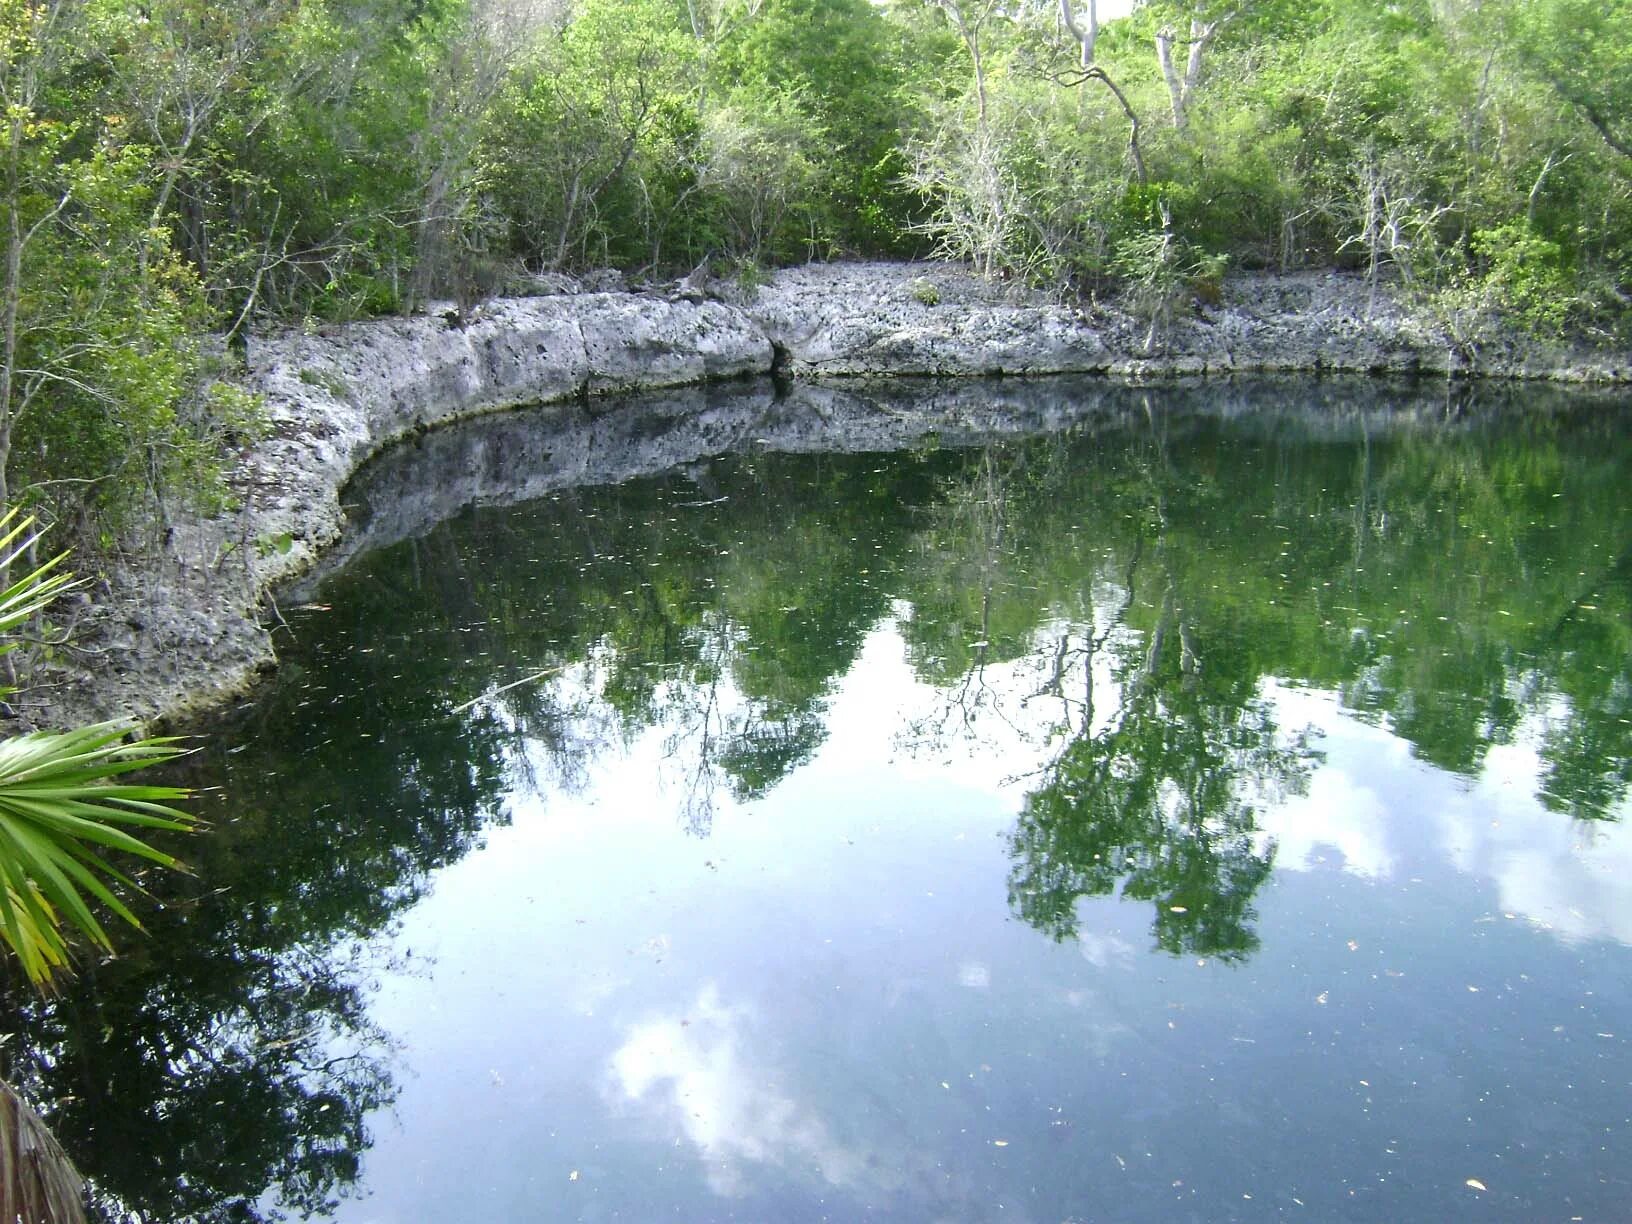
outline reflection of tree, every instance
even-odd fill
[[[397,693],[368,683],[376,670],[391,666],[375,651],[344,650],[318,633],[315,653],[290,656],[277,690],[215,743],[237,743],[236,751],[189,764],[189,780],[219,787],[231,800],[210,833],[186,845],[196,876],[151,882],[162,896],[141,913],[148,935],[126,940],[119,960],[86,966],[55,1001],[26,1004],[3,1021],[32,1055],[12,1069],[50,1109],[56,1134],[94,1185],[96,1201],[109,1219],[252,1221],[268,1218],[266,1201],[301,1215],[319,1213],[353,1182],[368,1142],[367,1117],[395,1094],[387,1067],[388,1040],[366,1016],[367,942],[417,899],[429,872],[465,854],[499,811],[497,744],[491,725],[406,718]]]
[[[1073,588],[1059,605],[1050,607],[1039,569],[1046,570],[1061,553],[1069,555],[1068,565],[1082,561],[1061,536],[1041,548],[1026,519],[1038,494],[1038,484],[1069,460],[1067,439],[1056,437],[1023,444],[992,444],[961,458],[952,473],[941,480],[936,499],[923,509],[911,558],[911,616],[902,628],[915,672],[938,686],[940,696],[934,709],[905,728],[900,739],[914,748],[963,753],[975,748],[990,729],[987,719],[1014,733],[1019,730],[1010,707],[1009,680],[988,675],[988,667],[1027,656],[1047,620],[1058,635],[1047,674],[1034,696],[1051,695],[1061,700],[1064,724],[1071,722],[1074,701],[1062,691],[1063,676],[1081,649],[1091,654],[1096,644],[1091,629],[1080,648],[1072,643],[1077,622],[1093,623],[1092,582]],[[1092,576],[1086,564],[1078,571]]]
[[[1632,660],[1632,549],[1623,552],[1545,634],[1540,647],[1531,656],[1558,660],[1554,681],[1569,698],[1563,715],[1548,720],[1541,751],[1545,766],[1540,799],[1551,809],[1580,818],[1601,819],[1613,813],[1632,787],[1632,679],[1627,666],[1606,665],[1606,660]]]
[[[912,667],[945,705],[905,734],[978,753],[983,734],[1027,736],[1041,767],[1011,837],[1010,902],[1023,918],[1057,938],[1075,932],[1080,898],[1118,895],[1153,904],[1156,942],[1170,951],[1243,958],[1255,945],[1253,902],[1274,861],[1256,825],[1265,797],[1301,784],[1311,754],[1274,724],[1268,678],[1336,691],[1353,715],[1389,725],[1424,761],[1472,775],[1494,745],[1527,735],[1542,756],[1541,802],[1578,818],[1616,815],[1632,783],[1632,506],[1623,495],[1632,443],[1616,418],[1526,404],[1523,416],[1466,414],[1451,425],[1369,415],[1345,403],[1329,414],[1256,410],[1228,423],[1173,391],[1053,438],[887,456],[739,457],[617,489],[583,489],[502,511],[474,511],[346,569],[297,622],[275,689],[226,738],[237,750],[200,764],[198,778],[229,796],[188,881],[117,962],[90,968],[56,1003],[23,1005],[8,1024],[39,1057],[0,1069],[24,1080],[107,1200],[144,1219],[254,1220],[268,1197],[305,1213],[345,1190],[367,1141],[366,1112],[391,1095],[384,1041],[363,1016],[368,964],[347,959],[417,899],[429,874],[474,847],[517,786],[548,796],[580,788],[606,753],[659,728],[699,832],[722,797],[764,796],[824,744],[832,692],[880,621],[898,620]]]
[[[365,1018],[355,970],[310,956],[258,962],[248,974],[233,966],[207,982],[185,977],[160,988],[135,982],[121,963],[88,974],[24,1031],[52,1052],[47,1064],[29,1074],[37,1093],[56,1102],[51,1122],[93,1184],[93,1203],[107,1219],[251,1221],[267,1218],[256,1204],[269,1193],[282,1208],[307,1216],[320,1213],[353,1183],[369,1140],[365,1118],[395,1094],[382,1060],[383,1037]]]
[[[1307,754],[1302,745],[1282,746],[1266,701],[1233,701],[1189,680],[1174,652],[1162,649],[1159,635],[1148,652],[1124,651],[1117,677],[1118,705],[1105,729],[1073,738],[1029,794],[1009,843],[1015,863],[1010,877],[1009,900],[1021,917],[1057,940],[1075,936],[1078,899],[1115,894],[1156,903],[1156,942],[1169,951],[1242,958],[1257,947],[1251,899],[1270,872],[1274,847],[1260,845],[1252,797],[1261,792],[1298,787],[1307,772]]]
[[[1117,894],[1156,903],[1156,940],[1168,950],[1241,958],[1257,947],[1251,899],[1270,871],[1274,848],[1259,846],[1251,795],[1300,785],[1308,770],[1302,745],[1281,747],[1268,704],[1255,696],[1259,678],[1248,655],[1230,650],[1222,633],[1215,653],[1204,651],[1206,630],[1179,589],[1188,565],[1170,538],[1167,493],[1173,478],[1164,426],[1147,404],[1147,435],[1133,439],[1113,480],[1122,520],[1131,525],[1120,558],[1108,555],[1071,586],[1077,628],[1046,628],[1034,635],[1043,682],[1024,700],[1051,699],[1059,712],[1046,738],[1066,743],[1030,794],[1009,844],[1015,860],[1009,899],[1021,917],[1057,939],[1074,936],[1080,897]],[[1071,479],[1072,454],[1056,449],[1038,452],[1039,462],[1028,475],[1039,499],[1052,499]],[[1160,585],[1158,607],[1143,644],[1125,623],[1139,598],[1142,563]],[[1114,711],[1096,711],[1096,668],[1108,665],[1118,702]],[[1115,589],[1104,624],[1095,621],[1095,585]],[[989,494],[980,499],[994,509],[1004,504]]]
[[[679,794],[688,824],[705,833],[720,796],[756,798],[813,755],[826,737],[826,695],[888,603],[886,579],[906,538],[909,512],[896,472],[882,473],[874,455],[797,460],[763,456],[703,464],[617,490],[580,490],[505,511],[456,519],[429,537],[365,559],[331,585],[334,602],[368,601],[355,631],[385,636],[392,674],[373,674],[371,683],[401,694],[424,718],[494,688],[491,678],[560,667],[561,677],[478,703],[478,710],[514,739],[505,756],[538,764],[542,786],[584,777],[589,759],[654,727],[664,728],[665,782]],[[419,682],[412,693],[404,688],[404,671]]]
[[[1057,935],[1071,930],[1076,897],[1118,891],[1158,901],[1158,935],[1169,947],[1243,951],[1253,939],[1243,919],[1268,857],[1254,853],[1252,796],[1297,785],[1307,767],[1300,743],[1278,744],[1260,688],[1267,677],[1336,688],[1357,715],[1388,723],[1422,758],[1454,772],[1477,774],[1490,747],[1529,733],[1543,756],[1542,803],[1581,816],[1610,814],[1624,800],[1632,773],[1632,620],[1624,548],[1632,515],[1612,491],[1626,473],[1627,443],[1590,416],[1472,412],[1448,429],[1353,413],[1333,419],[1267,414],[1232,427],[1146,396],[1143,412],[1071,439],[996,446],[963,462],[923,521],[906,590],[914,609],[904,629],[916,670],[939,686],[944,705],[903,733],[915,747],[973,742],[975,716],[1000,717],[1038,743],[1059,744],[1016,834],[1015,905]],[[997,662],[1030,685],[1022,701],[987,682]],[[1608,542],[1623,559],[1606,567],[1598,552]]]
[[[339,580],[366,607],[346,631],[382,639],[366,682],[423,721],[500,683],[559,665],[567,678],[520,689],[479,707],[503,771],[526,761],[546,788],[570,786],[607,747],[663,724],[675,783],[693,794],[693,822],[703,830],[719,797],[756,798],[812,756],[825,740],[828,693],[874,625],[900,603],[910,664],[947,697],[915,732],[924,743],[933,723],[952,751],[970,734],[1011,732],[994,680],[1005,664],[1029,670],[1033,708],[1058,703],[1057,740],[1077,735],[1093,698],[1060,677],[1092,678],[1110,629],[1172,634],[1180,658],[1223,619],[1244,643],[1243,677],[1279,676],[1338,690],[1357,715],[1388,723],[1425,761],[1472,775],[1490,747],[1545,722],[1546,802],[1582,814],[1606,814],[1626,796],[1625,682],[1632,647],[1614,626],[1625,598],[1592,551],[1626,535],[1625,440],[1590,410],[1506,414],[1469,406],[1453,423],[1358,410],[1337,391],[1332,412],[1256,411],[1227,424],[1178,393],[1130,393],[1127,413],[1096,416],[1071,433],[956,451],[937,449],[891,456],[751,457],[717,460],[615,490],[578,490],[504,511],[463,515],[424,539],[363,560]],[[1555,634],[1561,608],[1588,605]],[[1150,568],[1133,603],[1130,570]],[[1161,614],[1170,587],[1175,615]]]

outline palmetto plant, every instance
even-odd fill
[[[134,886],[130,878],[103,857],[108,851],[123,852],[167,866],[180,866],[172,856],[145,843],[135,833],[150,830],[183,830],[195,826],[195,818],[166,804],[187,794],[183,789],[121,781],[132,771],[173,758],[182,751],[172,738],[147,738],[125,743],[128,727],[111,721],[67,731],[35,732],[0,741],[0,938],[11,950],[31,983],[44,989],[68,962],[70,933],[111,951],[111,942],[92,902],[139,928],[139,920],[109,885]],[[0,656],[15,648],[14,632],[74,583],[58,556],[31,568],[21,578],[0,577]],[[32,521],[11,511],[0,517],[0,576],[8,576],[29,557],[40,536]]]
[[[134,828],[179,830],[190,827],[193,819],[160,801],[183,797],[181,788],[116,782],[111,779],[178,754],[172,741],[155,738],[123,743],[128,728],[118,723],[102,723],[66,732],[36,732],[0,742],[0,937],[10,946],[31,982],[47,986],[53,973],[67,963],[68,948],[64,923],[94,944],[111,950],[110,938],[87,899],[98,901],[119,917],[139,928],[139,920],[109,887],[107,880],[130,887],[133,881],[101,857],[104,849],[123,851],[168,866],[179,866],[173,857],[148,845],[127,830]]]
[[[186,794],[177,787],[134,784],[116,780],[136,769],[175,757],[181,751],[172,739],[148,738],[125,743],[126,727],[117,723],[103,723],[63,732],[35,732],[0,741],[0,935],[33,985],[44,990],[68,961],[70,932],[111,951],[111,940],[90,904],[96,902],[139,928],[139,920],[108,884],[134,885],[128,877],[103,858],[105,851],[120,851],[175,867],[175,858],[147,845],[129,830],[183,830],[194,826],[194,818],[165,804]],[[34,1224],[80,1224],[84,1219],[78,1174],[41,1119],[4,1080],[0,1078],[0,1221]],[[12,580],[13,571],[26,564],[40,538],[31,518],[19,518],[13,508],[0,518],[0,657],[16,649],[15,633],[74,583],[59,554]],[[0,698],[13,691],[0,685]]]

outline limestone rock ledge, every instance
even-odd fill
[[[703,382],[769,371],[774,351],[764,333],[740,310],[714,301],[695,304],[623,292],[496,301],[462,319],[449,314],[355,324],[312,335],[289,334],[252,343],[248,355],[248,385],[263,396],[274,433],[245,459],[235,477],[249,494],[260,537],[271,540],[277,560],[264,561],[260,578],[267,583],[299,568],[338,537],[343,522],[338,492],[360,463],[385,445],[437,425],[485,412],[588,395]]]
[[[1116,303],[1063,304],[1023,288],[989,281],[961,267],[943,264],[856,263],[806,266],[775,273],[764,285],[722,289],[722,296],[752,318],[777,347],[783,368],[794,377],[1094,373],[1140,378],[1209,373],[1307,371],[1467,374],[1587,382],[1632,381],[1632,354],[1580,350],[1511,336],[1472,355],[1401,302],[1385,284],[1372,291],[1358,275],[1328,272],[1236,274],[1226,278],[1218,303],[1178,309],[1156,333]]]
[[[1478,353],[1477,365],[1384,291],[1370,292],[1359,278],[1325,273],[1231,277],[1218,304],[1179,312],[1159,334],[1114,305],[1066,304],[944,264],[856,263],[785,269],[758,285],[715,283],[707,300],[539,284],[539,296],[492,301],[462,315],[454,311],[257,338],[249,345],[244,382],[264,399],[271,433],[241,456],[231,478],[239,508],[212,519],[178,518],[163,544],[140,547],[81,600],[75,646],[61,660],[37,667],[14,702],[24,725],[65,725],[94,718],[123,717],[146,723],[217,705],[275,663],[264,620],[277,623],[276,592],[339,541],[346,519],[341,492],[363,461],[390,443],[480,413],[632,390],[673,387],[776,371],[801,379],[859,376],[1087,373],[1138,380],[1184,374],[1271,371],[1434,372],[1618,383],[1632,382],[1632,357],[1510,341]]]
[[[340,493],[356,469],[380,448],[438,425],[486,412],[628,390],[677,386],[770,371],[774,350],[762,330],[737,309],[719,302],[687,303],[618,291],[491,302],[463,319],[453,311],[252,340],[243,382],[263,397],[270,434],[243,454],[230,478],[239,508],[215,518],[183,517],[172,523],[167,546],[113,567],[79,610],[74,652],[36,669],[13,702],[24,724],[49,726],[120,716],[144,724],[205,710],[246,689],[276,662],[267,624],[278,620],[275,591],[339,540],[345,520]]]

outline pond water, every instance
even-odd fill
[[[12,1011],[8,1053],[108,1206],[153,1221],[327,1215],[344,1222],[551,1221],[1625,1220],[1632,1195],[1632,412],[1624,401],[1539,392],[1307,382],[1141,390],[1057,381],[839,391],[745,387],[501,418],[431,436],[376,463],[349,493],[358,527],[321,582],[282,600],[281,669],[257,700],[212,725],[193,771],[214,829],[188,846],[196,877],[152,881],[169,899],[117,961],[90,969],[55,1002]]]

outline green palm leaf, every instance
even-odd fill
[[[64,553],[51,558],[16,580],[0,579],[7,583],[0,593],[0,634],[9,633],[41,611],[62,593],[78,584],[72,575],[59,569],[65,557]],[[0,576],[9,576],[14,566],[30,554],[43,532],[34,529],[33,516],[19,518],[14,507],[0,517]],[[0,643],[0,654],[15,648],[15,643]]]
[[[182,866],[174,857],[149,845],[129,830],[185,830],[195,827],[197,819],[167,804],[188,794],[183,788],[117,781],[121,775],[177,756],[182,751],[171,738],[148,738],[124,744],[127,727],[118,723],[103,723],[65,732],[36,732],[0,742],[0,937],[12,948],[29,979],[42,986],[68,959],[66,925],[102,949],[112,948],[107,931],[90,905],[97,902],[125,921],[140,927],[137,918],[109,887],[110,882],[131,887],[131,880],[96,852],[104,847],[172,867]]]
[[[127,725],[109,722],[63,732],[35,732],[0,741],[0,940],[10,947],[31,983],[44,988],[69,959],[69,936],[74,932],[99,948],[111,950],[111,940],[94,905],[139,928],[138,918],[110,885],[134,888],[133,881],[103,857],[105,850],[136,856],[169,867],[182,866],[170,855],[149,846],[135,832],[193,829],[197,819],[168,805],[188,793],[182,788],[131,783],[121,779],[130,772],[172,759],[183,751],[172,738],[146,738],[126,743]],[[76,581],[60,569],[63,556],[54,557],[12,582],[7,575],[32,552],[40,537],[32,518],[19,518],[13,509],[0,518],[0,656],[17,644],[3,639],[40,612]]]

